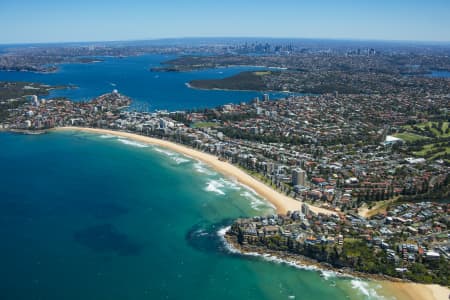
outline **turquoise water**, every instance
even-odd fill
[[[186,83],[195,79],[207,79],[228,77],[243,71],[261,69],[248,67],[236,67],[187,72],[150,72],[149,68],[158,66],[164,61],[175,57],[160,55],[146,55],[134,57],[120,58],[105,57],[103,62],[87,64],[63,64],[58,72],[49,74],[43,74],[27,72],[10,72],[0,71],[0,81],[25,81],[38,82],[55,85],[76,85],[78,89],[60,90],[53,92],[50,96],[65,96],[75,100],[87,100],[118,88],[118,91],[133,98],[135,104],[142,105],[141,109],[149,110],[162,109],[175,110],[196,108],[213,107],[227,103],[238,103],[242,101],[247,102],[251,100],[256,96],[262,97],[263,92],[231,91],[209,91],[187,88]],[[285,97],[287,93],[269,93],[273,97]]]
[[[300,269],[254,257],[244,257],[229,253],[216,232],[238,217],[265,214],[274,211],[271,206],[248,190],[214,172],[204,165],[175,153],[163,149],[109,136],[65,132],[34,136],[0,133],[0,191],[0,262],[1,270],[0,287],[1,299],[109,299],[289,299],[294,296],[298,299],[378,299],[379,288],[376,284],[331,276],[321,277],[319,272]]]

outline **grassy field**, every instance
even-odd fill
[[[192,124],[192,128],[203,128],[212,127],[216,127],[220,124],[213,122],[199,122]]]
[[[425,139],[429,139],[429,138],[424,136],[409,132],[404,132],[402,133],[398,133],[394,135],[394,136],[403,140],[406,142],[413,142],[419,140]]]
[[[441,131],[440,131],[434,127],[439,127],[439,122],[427,122],[423,123],[417,124],[413,126],[409,125],[403,126],[403,130],[404,129],[409,133],[413,133],[418,135],[425,134],[429,131],[429,132],[433,133],[436,138],[439,138],[444,137],[442,138],[450,137],[450,131],[446,132],[449,127],[449,122],[442,122],[441,128]],[[414,127],[418,128],[418,132]]]
[[[438,143],[436,144],[430,144],[424,145],[420,151],[413,152],[414,155],[419,156],[426,156],[430,155],[428,159],[435,159],[440,156],[442,156],[446,154],[450,154],[450,148],[449,146],[441,147]]]
[[[412,143],[418,141],[422,141],[420,148],[415,147],[411,153],[416,156],[425,158],[428,160],[435,160],[441,158],[449,162],[448,157],[450,153],[450,145],[448,141],[446,141],[450,136],[450,125],[448,121],[444,121],[440,122],[428,122],[412,125],[406,125],[402,127],[403,132],[395,134],[396,137],[400,138],[409,143]]]
[[[413,153],[418,156],[424,156],[428,151],[432,150],[435,146],[435,144],[427,144],[422,147],[422,150],[414,152]]]

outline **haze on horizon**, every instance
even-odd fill
[[[118,0],[113,2],[104,0],[55,1],[51,0],[0,0],[0,26],[2,30],[0,37],[0,44],[19,43],[100,41],[135,40],[167,38],[200,37],[263,37],[390,40],[450,42],[450,0],[401,0],[395,1],[383,0],[375,1],[363,0],[359,1],[343,0],[338,1],[328,0],[309,1],[297,0],[250,0],[246,1],[230,0],[221,2],[204,0],[191,1],[175,0]]]

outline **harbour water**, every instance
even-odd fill
[[[242,71],[262,69],[258,67],[235,67],[186,72],[151,72],[150,68],[160,66],[162,62],[175,57],[164,55],[146,55],[124,58],[102,57],[103,62],[84,64],[67,64],[61,65],[59,71],[54,73],[11,72],[0,71],[0,81],[22,81],[37,82],[54,85],[75,85],[77,89],[58,90],[53,92],[50,96],[64,96],[74,100],[88,100],[117,88],[123,94],[133,98],[134,104],[148,110],[164,109],[173,110],[213,107],[228,103],[248,102],[257,96],[262,97],[263,92],[239,91],[211,91],[192,89],[186,85],[189,81],[197,79],[208,79],[229,77]],[[268,93],[273,97],[286,97],[287,93]]]
[[[446,71],[440,71],[434,70],[436,71],[432,71],[428,76],[434,78],[450,78],[450,72]]]

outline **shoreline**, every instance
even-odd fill
[[[98,134],[106,134],[125,138],[139,142],[163,147],[204,163],[221,174],[237,181],[241,184],[252,189],[260,196],[275,206],[278,213],[285,213],[289,210],[300,210],[302,202],[281,194],[270,187],[254,178],[246,172],[231,164],[220,160],[216,156],[196,150],[180,144],[156,138],[144,136],[137,134],[128,132],[97,128],[75,127],[58,127],[49,131],[74,131]],[[348,272],[326,266],[307,258],[295,257],[289,254],[279,254],[268,251],[267,252],[247,251],[236,246],[223,235],[224,240],[230,251],[242,255],[251,255],[278,261],[300,268],[309,269],[314,269],[318,271],[330,271],[335,273],[337,277],[361,278],[366,279],[373,280],[382,286],[382,290],[380,294],[384,296],[393,296],[398,300],[444,300],[449,299],[450,288],[434,284],[422,284],[393,279],[369,274]],[[311,211],[328,214],[336,212],[309,205]]]
[[[76,131],[100,134],[107,134],[153,145],[160,146],[179,153],[194,159],[199,160],[223,175],[235,180],[241,184],[254,190],[260,196],[275,206],[277,213],[285,214],[288,211],[300,210],[303,202],[299,201],[275,191],[270,187],[256,179],[244,171],[228,162],[219,160],[216,156],[196,150],[180,144],[156,138],[144,136],[138,134],[126,132],[107,129],[79,127],[59,127],[51,130],[62,131]],[[308,205],[311,211],[317,213],[330,214],[335,212],[326,209]]]
[[[38,135],[45,134],[48,132],[45,130],[36,130],[18,129],[0,129],[0,131],[10,132],[12,133],[28,135]]]
[[[220,91],[241,92],[251,92],[266,93],[287,94],[297,94],[306,95],[307,93],[288,91],[290,90],[257,90],[237,89],[216,88],[202,88],[194,86],[192,86],[188,81],[184,84],[190,89],[204,91]]]
[[[236,89],[216,88],[204,88],[193,86],[190,82],[186,82],[185,85],[189,88],[194,90],[207,91],[222,91],[241,92],[249,92],[268,93],[291,93],[288,91],[284,91],[264,90],[256,90],[240,89]]]
[[[408,282],[396,282],[387,281],[383,282],[380,282],[381,286],[386,290],[386,295],[391,295],[395,296],[397,300],[445,300],[450,299],[450,289],[446,287],[435,284],[424,284]]]
[[[368,274],[339,269],[329,266],[323,264],[307,257],[273,250],[262,251],[255,247],[255,249],[246,249],[242,247],[231,237],[226,233],[227,227],[221,232],[217,233],[221,237],[228,250],[232,253],[247,256],[259,257],[270,262],[274,262],[283,263],[290,266],[306,270],[313,270],[319,272],[325,277],[326,272],[332,272],[334,276],[338,278],[361,279],[379,283],[383,287],[379,293],[381,297],[385,296],[389,297],[394,296],[396,300],[443,300],[450,299],[450,288],[434,284],[424,284],[407,281],[397,278],[374,274]]]
[[[327,263],[322,263],[316,260],[303,255],[280,251],[281,250],[261,249],[258,246],[240,245],[237,241],[235,237],[225,233],[223,237],[228,249],[233,253],[237,253],[242,255],[262,257],[281,262],[300,268],[309,269],[320,271],[328,271],[334,273],[336,277],[373,280],[378,282],[409,283],[409,282],[402,279],[384,275],[364,273],[352,270],[348,268],[339,269],[334,267]]]

